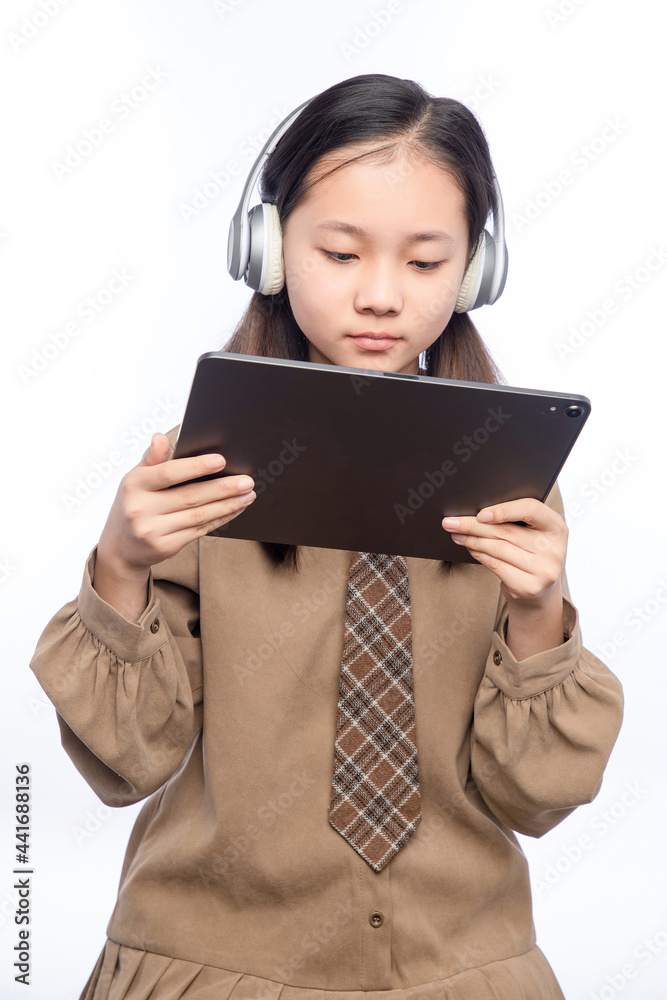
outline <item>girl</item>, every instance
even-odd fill
[[[411,670],[399,685],[413,716],[402,707],[393,734],[414,756],[403,834],[385,851],[393,820],[377,822],[379,841],[349,839],[337,807],[352,808],[358,788],[345,795],[343,684],[350,661],[350,606],[359,595],[350,573],[357,553],[232,539],[217,531],[257,499],[246,477],[232,476],[179,486],[224,465],[224,455],[171,460],[178,427],[155,436],[141,463],[124,477],[98,544],[87,559],[80,595],[52,618],[30,664],[56,708],[65,750],[104,803],[117,807],[147,798],[131,836],[105,946],[83,992],[84,1000],[242,1000],[352,1000],[364,993],[371,1000],[554,1000],[564,995],[535,941],[527,863],[513,831],[539,837],[596,794],[622,719],[622,692],[615,676],[582,645],[577,610],[570,601],[564,568],[567,534],[557,485],[543,504],[527,497],[441,524],[476,560],[455,565],[407,557],[408,582],[393,578],[385,604],[362,612],[372,642],[395,640],[398,605],[404,630],[388,663],[409,662]],[[461,291],[489,214],[499,212],[488,146],[474,114],[455,100],[431,98],[414,81],[365,74],[332,86],[309,103],[282,137],[264,166],[262,196],[277,207],[282,251],[270,295],[256,292],[226,351],[484,382],[501,380],[462,304]]]

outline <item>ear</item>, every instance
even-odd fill
[[[265,273],[261,286],[258,290],[261,294],[270,295],[277,294],[284,286],[285,276],[282,255],[282,231],[277,207],[269,203],[263,203],[264,225],[264,239]]]

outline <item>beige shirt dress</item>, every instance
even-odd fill
[[[96,547],[88,558],[79,595],[55,615],[40,638],[30,666],[57,711],[65,751],[104,804],[116,807],[146,799],[130,838],[106,943],[81,997],[87,1000],[508,1000],[562,1000],[563,994],[535,939],[527,862],[513,831],[540,837],[599,791],[604,769],[620,728],[623,706],[621,683],[584,645],[563,572],[563,645],[517,661],[504,641],[507,610],[497,577],[481,564],[458,563],[446,574],[437,560],[409,557],[415,708],[422,818],[419,828],[383,871],[375,873],[328,822],[350,551],[303,547],[299,572],[273,564],[259,543],[210,533],[151,569],[148,606],[138,623],[129,622],[93,590]],[[557,484],[546,503],[564,513]]]

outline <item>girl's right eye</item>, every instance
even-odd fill
[[[331,259],[336,260],[341,262],[345,262],[350,259],[354,258],[355,255],[350,253],[343,253],[335,252],[324,250],[325,255]]]

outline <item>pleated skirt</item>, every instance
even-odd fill
[[[295,987],[272,980],[139,950],[108,940],[81,995],[80,1000],[208,1000],[566,1000],[550,967],[537,945],[524,954],[462,972],[452,977],[402,989],[375,991],[332,991],[309,987]]]

